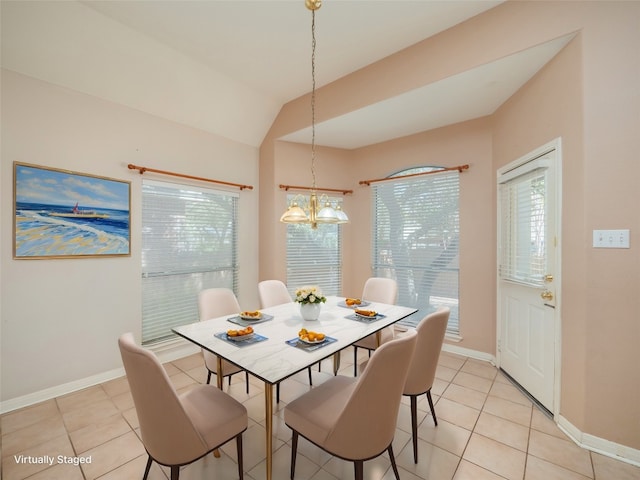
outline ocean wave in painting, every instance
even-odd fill
[[[22,208],[16,210],[16,256],[21,257],[55,256],[100,255],[120,255],[129,253],[129,235],[128,212],[114,210],[102,210],[106,217],[89,220],[50,216],[52,212],[60,211],[60,207],[39,205],[22,205]]]

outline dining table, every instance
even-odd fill
[[[229,361],[264,382],[266,442],[266,479],[272,480],[273,456],[273,387],[289,377],[329,357],[333,357],[335,375],[339,368],[340,351],[369,335],[378,334],[383,329],[415,313],[415,308],[372,302],[364,302],[359,305],[347,305],[345,297],[329,296],[323,304],[317,320],[302,320],[299,303],[291,302],[259,310],[260,314],[252,318],[229,315],[175,327],[173,331],[181,337],[216,355],[218,359],[217,384],[222,389],[222,359]],[[323,340],[319,342],[304,342],[299,337],[299,331],[303,329],[324,334]],[[227,334],[228,330],[241,330],[250,325],[254,334],[234,338]],[[365,309],[376,313],[371,317],[356,315],[356,308]]]

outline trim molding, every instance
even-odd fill
[[[115,369],[91,376],[35,392],[22,396],[0,402],[0,415],[38,403],[103,383],[112,380],[119,378],[125,375],[124,367]],[[200,348],[188,343],[187,341],[180,339],[158,344],[150,347],[158,357],[162,364],[168,362],[199,352]]]
[[[441,350],[451,353],[482,361],[486,361],[496,367],[496,360],[495,356],[488,353],[473,350],[455,345],[444,343]]]
[[[640,466],[640,450],[634,449],[581,431],[565,418],[561,415],[557,415],[557,425],[572,441],[582,448],[610,457],[616,460],[622,461],[636,466]]]

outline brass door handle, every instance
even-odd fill
[[[553,281],[554,279],[553,275],[549,274],[548,274],[544,276],[543,279],[545,283],[549,283]]]
[[[550,301],[553,300],[553,296],[554,297],[552,292],[548,290],[544,290],[540,295],[542,299],[546,301]]]

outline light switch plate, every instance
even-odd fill
[[[629,241],[629,229],[619,229],[617,230],[593,230],[593,248],[630,248]]]

